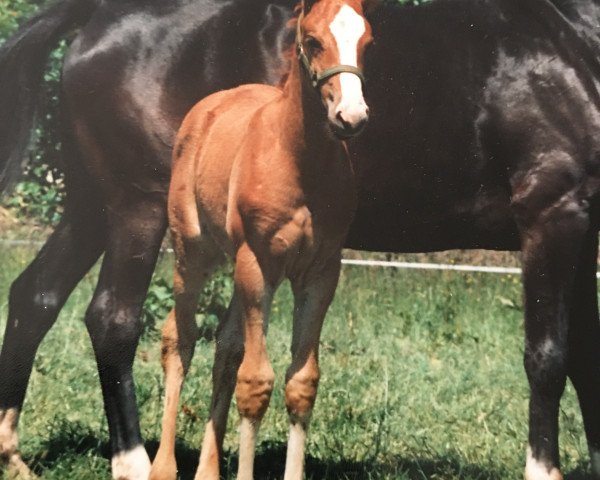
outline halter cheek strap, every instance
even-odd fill
[[[296,44],[297,58],[310,76],[313,87],[317,89],[330,78],[341,73],[351,73],[359,77],[363,86],[365,82],[365,78],[362,70],[357,67],[350,65],[337,65],[329,68],[321,72],[320,73],[313,69],[303,47],[302,41],[301,22],[304,14],[302,12],[299,16],[297,21]]]

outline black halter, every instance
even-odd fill
[[[311,79],[313,87],[318,88],[331,77],[341,73],[351,73],[359,77],[359,78],[364,86],[365,78],[361,69],[351,65],[337,65],[329,68],[319,73],[313,69],[303,47],[302,40],[301,22],[305,12],[301,12],[297,20],[296,45],[297,57],[308,73]]]

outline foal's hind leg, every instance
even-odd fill
[[[37,349],[42,339],[55,322],[59,312],[72,290],[101,254],[105,241],[105,225],[101,210],[88,201],[84,202],[74,201],[70,197],[61,221],[34,260],[12,285],[10,293],[8,318],[0,360],[0,455],[2,459],[23,472],[25,467],[17,453],[17,425]]]
[[[591,457],[592,471],[596,478],[600,478],[600,324],[598,308],[596,272],[597,268],[598,238],[596,231],[587,236],[577,273],[574,289],[569,332],[569,356],[568,373],[577,391],[580,404]]]
[[[121,202],[111,206],[107,212],[109,231],[107,246],[97,287],[86,316],[86,323],[92,342],[98,367],[111,441],[113,478],[121,480],[147,480],[150,470],[150,463],[141,438],[132,371],[134,356],[142,327],[139,317],[166,227],[166,201],[162,195],[145,194],[140,198],[122,191],[122,195],[114,194]]]
[[[172,230],[176,257],[176,267],[174,277],[175,306],[169,314],[162,331],[162,364],[165,376],[165,391],[164,408],[160,446],[153,463],[150,480],[175,480],[177,471],[175,453],[176,420],[181,388],[191,362],[198,333],[195,317],[199,295],[206,281],[215,267],[223,260],[223,254],[208,234],[187,239],[180,231]]]
[[[213,364],[212,379],[213,388],[210,411],[210,419],[205,431],[198,470],[195,477],[199,480],[219,479],[219,460],[222,448],[230,405],[236,382],[237,372],[242,360],[244,352],[241,302],[235,292],[225,317],[220,321],[215,340],[215,359]]]
[[[526,480],[561,480],[558,444],[558,422],[559,404],[566,382],[569,352],[568,346],[569,316],[576,268],[579,263],[580,254],[589,225],[587,203],[579,198],[578,180],[559,169],[552,171],[553,167],[568,164],[568,157],[555,152],[556,157],[544,158],[548,171],[527,174],[513,192],[513,205],[522,240],[525,313],[525,349],[524,362],[530,386],[529,421],[529,446],[525,476]],[[544,181],[540,181],[537,175],[545,175]],[[573,178],[573,185],[565,184]]]
[[[304,444],[316,396],[320,375],[318,363],[318,352],[320,335],[325,315],[334,295],[339,276],[340,266],[340,257],[335,257],[316,272],[303,276],[302,283],[296,282],[293,285],[295,301],[292,346],[292,363],[287,372],[286,377],[285,399],[290,421],[290,429],[284,480],[299,480],[303,479],[304,463]]]

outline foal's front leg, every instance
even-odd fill
[[[266,349],[266,338],[269,316],[275,285],[269,285],[252,251],[245,244],[240,250],[236,258],[235,280],[236,290],[240,294],[243,307],[244,343],[244,356],[238,371],[235,391],[238,411],[241,417],[238,480],[253,480],[253,467],[257,434],[263,417],[269,404],[274,382],[274,374]]]
[[[319,341],[324,318],[335,292],[339,276],[340,266],[340,257],[336,256],[325,265],[303,277],[301,282],[293,282],[293,287],[295,300],[292,345],[292,362],[286,374],[285,400],[290,420],[290,428],[284,480],[299,480],[303,479],[304,461],[304,448],[307,431],[316,397],[320,375],[318,363],[318,355]]]
[[[196,480],[218,479],[218,457],[221,449],[227,418],[227,414],[234,383],[238,410],[241,418],[238,480],[253,479],[254,452],[257,434],[261,421],[268,406],[273,386],[274,374],[266,352],[266,334],[268,318],[274,287],[268,284],[254,254],[246,243],[238,251],[236,256],[234,297],[228,318],[218,334],[213,377],[213,396],[211,407],[210,421],[206,428]],[[240,341],[243,337],[243,355],[240,355]]]

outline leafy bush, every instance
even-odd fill
[[[231,264],[218,270],[207,283],[200,296],[197,311],[197,317],[199,321],[202,336],[206,338],[213,338],[220,318],[226,313],[228,304],[233,292],[233,272]],[[172,282],[169,275],[167,280],[164,275],[154,279],[150,287],[143,307],[142,316],[146,336],[158,336],[157,325],[164,320],[174,305]]]
[[[34,140],[27,154],[29,158],[21,181],[4,200],[5,205],[18,216],[32,219],[39,223],[52,224],[57,222],[61,216],[64,193],[64,183],[61,169],[58,103],[62,61],[66,47],[66,42],[62,41],[50,55],[44,78],[40,98],[40,107],[34,132]],[[32,15],[46,1],[42,0],[0,0],[0,46],[17,27],[19,21]]]
[[[0,46],[4,41],[18,26],[18,21],[22,18],[26,17],[32,14],[44,1],[24,0],[0,0]]]

